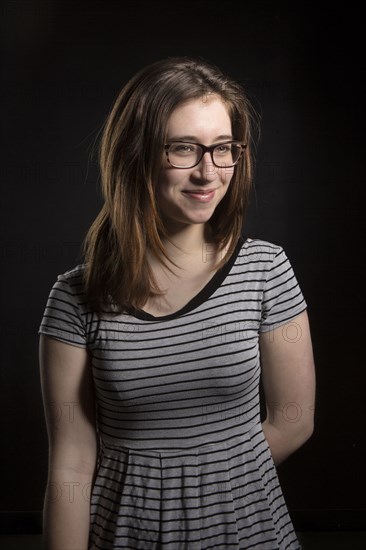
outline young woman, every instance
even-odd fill
[[[123,87],[107,119],[101,141],[100,160],[104,205],[84,239],[85,262],[58,276],[50,292],[40,328],[40,372],[49,440],[49,469],[44,508],[44,538],[46,550],[129,549],[294,549],[300,548],[279,484],[275,467],[309,438],[313,429],[315,387],[314,364],[306,304],[285,251],[278,244],[243,236],[244,215],[249,200],[253,168],[252,152],[253,112],[242,88],[215,67],[199,59],[170,58],[144,68]],[[263,383],[266,404],[265,421],[260,408],[259,380]]]

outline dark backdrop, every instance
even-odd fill
[[[34,1],[3,2],[1,9],[2,96],[1,179],[1,400],[1,503],[3,523],[19,531],[38,529],[47,472],[47,441],[40,390],[38,356],[38,330],[48,294],[58,275],[75,266],[81,260],[81,241],[101,206],[96,158],[93,152],[102,124],[123,84],[142,66],[167,56],[193,54],[206,58],[243,83],[262,118],[262,136],[258,147],[255,183],[245,233],[282,245],[288,254],[308,304],[317,372],[317,399],[315,435],[279,468],[279,476],[297,529],[334,529],[361,528],[364,519],[365,407],[364,312],[361,225],[365,208],[360,191],[364,184],[364,90],[362,86],[361,14],[352,7],[313,6],[306,2],[212,2],[200,1],[68,2]]]

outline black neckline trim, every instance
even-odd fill
[[[231,256],[221,269],[218,270],[198,294],[193,297],[187,304],[177,311],[163,316],[155,316],[141,309],[133,308],[130,314],[132,316],[142,320],[153,321],[158,322],[172,320],[181,316],[193,310],[210,297],[222,283],[230,271],[235,262],[243,244],[246,239],[242,236],[240,236],[236,246]]]

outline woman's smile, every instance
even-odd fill
[[[215,193],[215,189],[209,189],[205,190],[185,190],[181,192],[187,196],[187,198],[206,203],[210,202],[214,197]]]

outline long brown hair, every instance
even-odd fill
[[[226,104],[231,120],[234,139],[247,143],[243,159],[236,165],[231,182],[226,193],[210,220],[214,244],[223,249],[230,243],[236,243],[240,236],[251,189],[253,168],[253,125],[255,113],[241,85],[223,74],[218,68],[200,59],[184,57],[172,57],[152,64],[139,71],[122,89],[105,121],[99,151],[99,161],[104,204],[88,231],[83,242],[83,252],[85,257],[84,282],[87,297],[95,309],[104,310],[112,300],[118,313],[128,312],[145,304],[149,296],[160,293],[147,260],[146,249],[150,249],[168,269],[170,260],[164,248],[162,237],[168,238],[158,210],[155,188],[161,164],[168,120],[173,110],[186,101],[197,98],[205,99],[206,94],[215,94]],[[232,251],[228,250],[216,268],[223,266]]]

